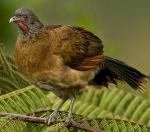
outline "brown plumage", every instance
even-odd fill
[[[15,54],[15,58],[16,64],[21,72],[28,76],[30,79],[34,80],[39,87],[51,90],[58,96],[63,100],[59,106],[51,115],[48,120],[48,124],[56,120],[56,114],[66,99],[71,98],[71,103],[70,110],[68,116],[68,121],[70,121],[74,100],[74,98],[88,86],[91,85],[101,85],[108,86],[109,81],[111,83],[117,84],[117,80],[122,80],[127,82],[131,87],[136,88],[141,88],[142,79],[146,77],[144,74],[120,61],[103,55],[103,45],[101,40],[95,35],[91,32],[84,29],[80,27],[70,26],[52,25],[48,26],[44,26],[34,14],[30,9],[21,8],[15,11],[15,16],[10,19],[10,22],[14,22],[19,26],[20,32],[16,44]]]

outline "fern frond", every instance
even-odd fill
[[[12,112],[17,113],[30,113],[36,111],[38,109],[42,109],[51,107],[50,106],[50,102],[44,93],[39,89],[34,86],[30,86],[19,90],[14,91],[10,93],[0,96],[0,111]]]
[[[150,121],[150,102],[139,96],[134,95],[133,93],[118,89],[114,89],[92,90],[92,89],[85,93],[78,99],[83,101],[81,102],[84,104],[85,102],[89,104],[93,104],[97,107],[119,116],[123,118],[125,118],[141,123],[146,124],[148,125]],[[98,114],[96,117],[100,117]],[[90,115],[91,117],[91,112]],[[83,98],[84,96],[84,100]]]

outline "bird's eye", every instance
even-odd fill
[[[26,15],[22,15],[23,18],[27,18],[27,16]]]

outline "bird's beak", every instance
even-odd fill
[[[10,18],[9,23],[11,23],[17,21],[19,19],[15,16],[14,16]]]

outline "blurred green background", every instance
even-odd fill
[[[117,0],[28,0],[24,1],[18,0],[0,0],[0,43],[5,43],[5,53],[12,55],[14,46],[18,32],[17,31],[16,25],[12,24],[8,22],[11,16],[13,16],[15,10],[20,7],[24,7],[32,9],[37,15],[43,23],[48,24],[60,24],[81,26],[93,32],[99,36],[103,41],[105,54],[109,55],[116,58],[123,60],[129,64],[148,74],[150,73],[150,59],[149,61],[150,53],[150,0],[123,0],[125,1]]]

